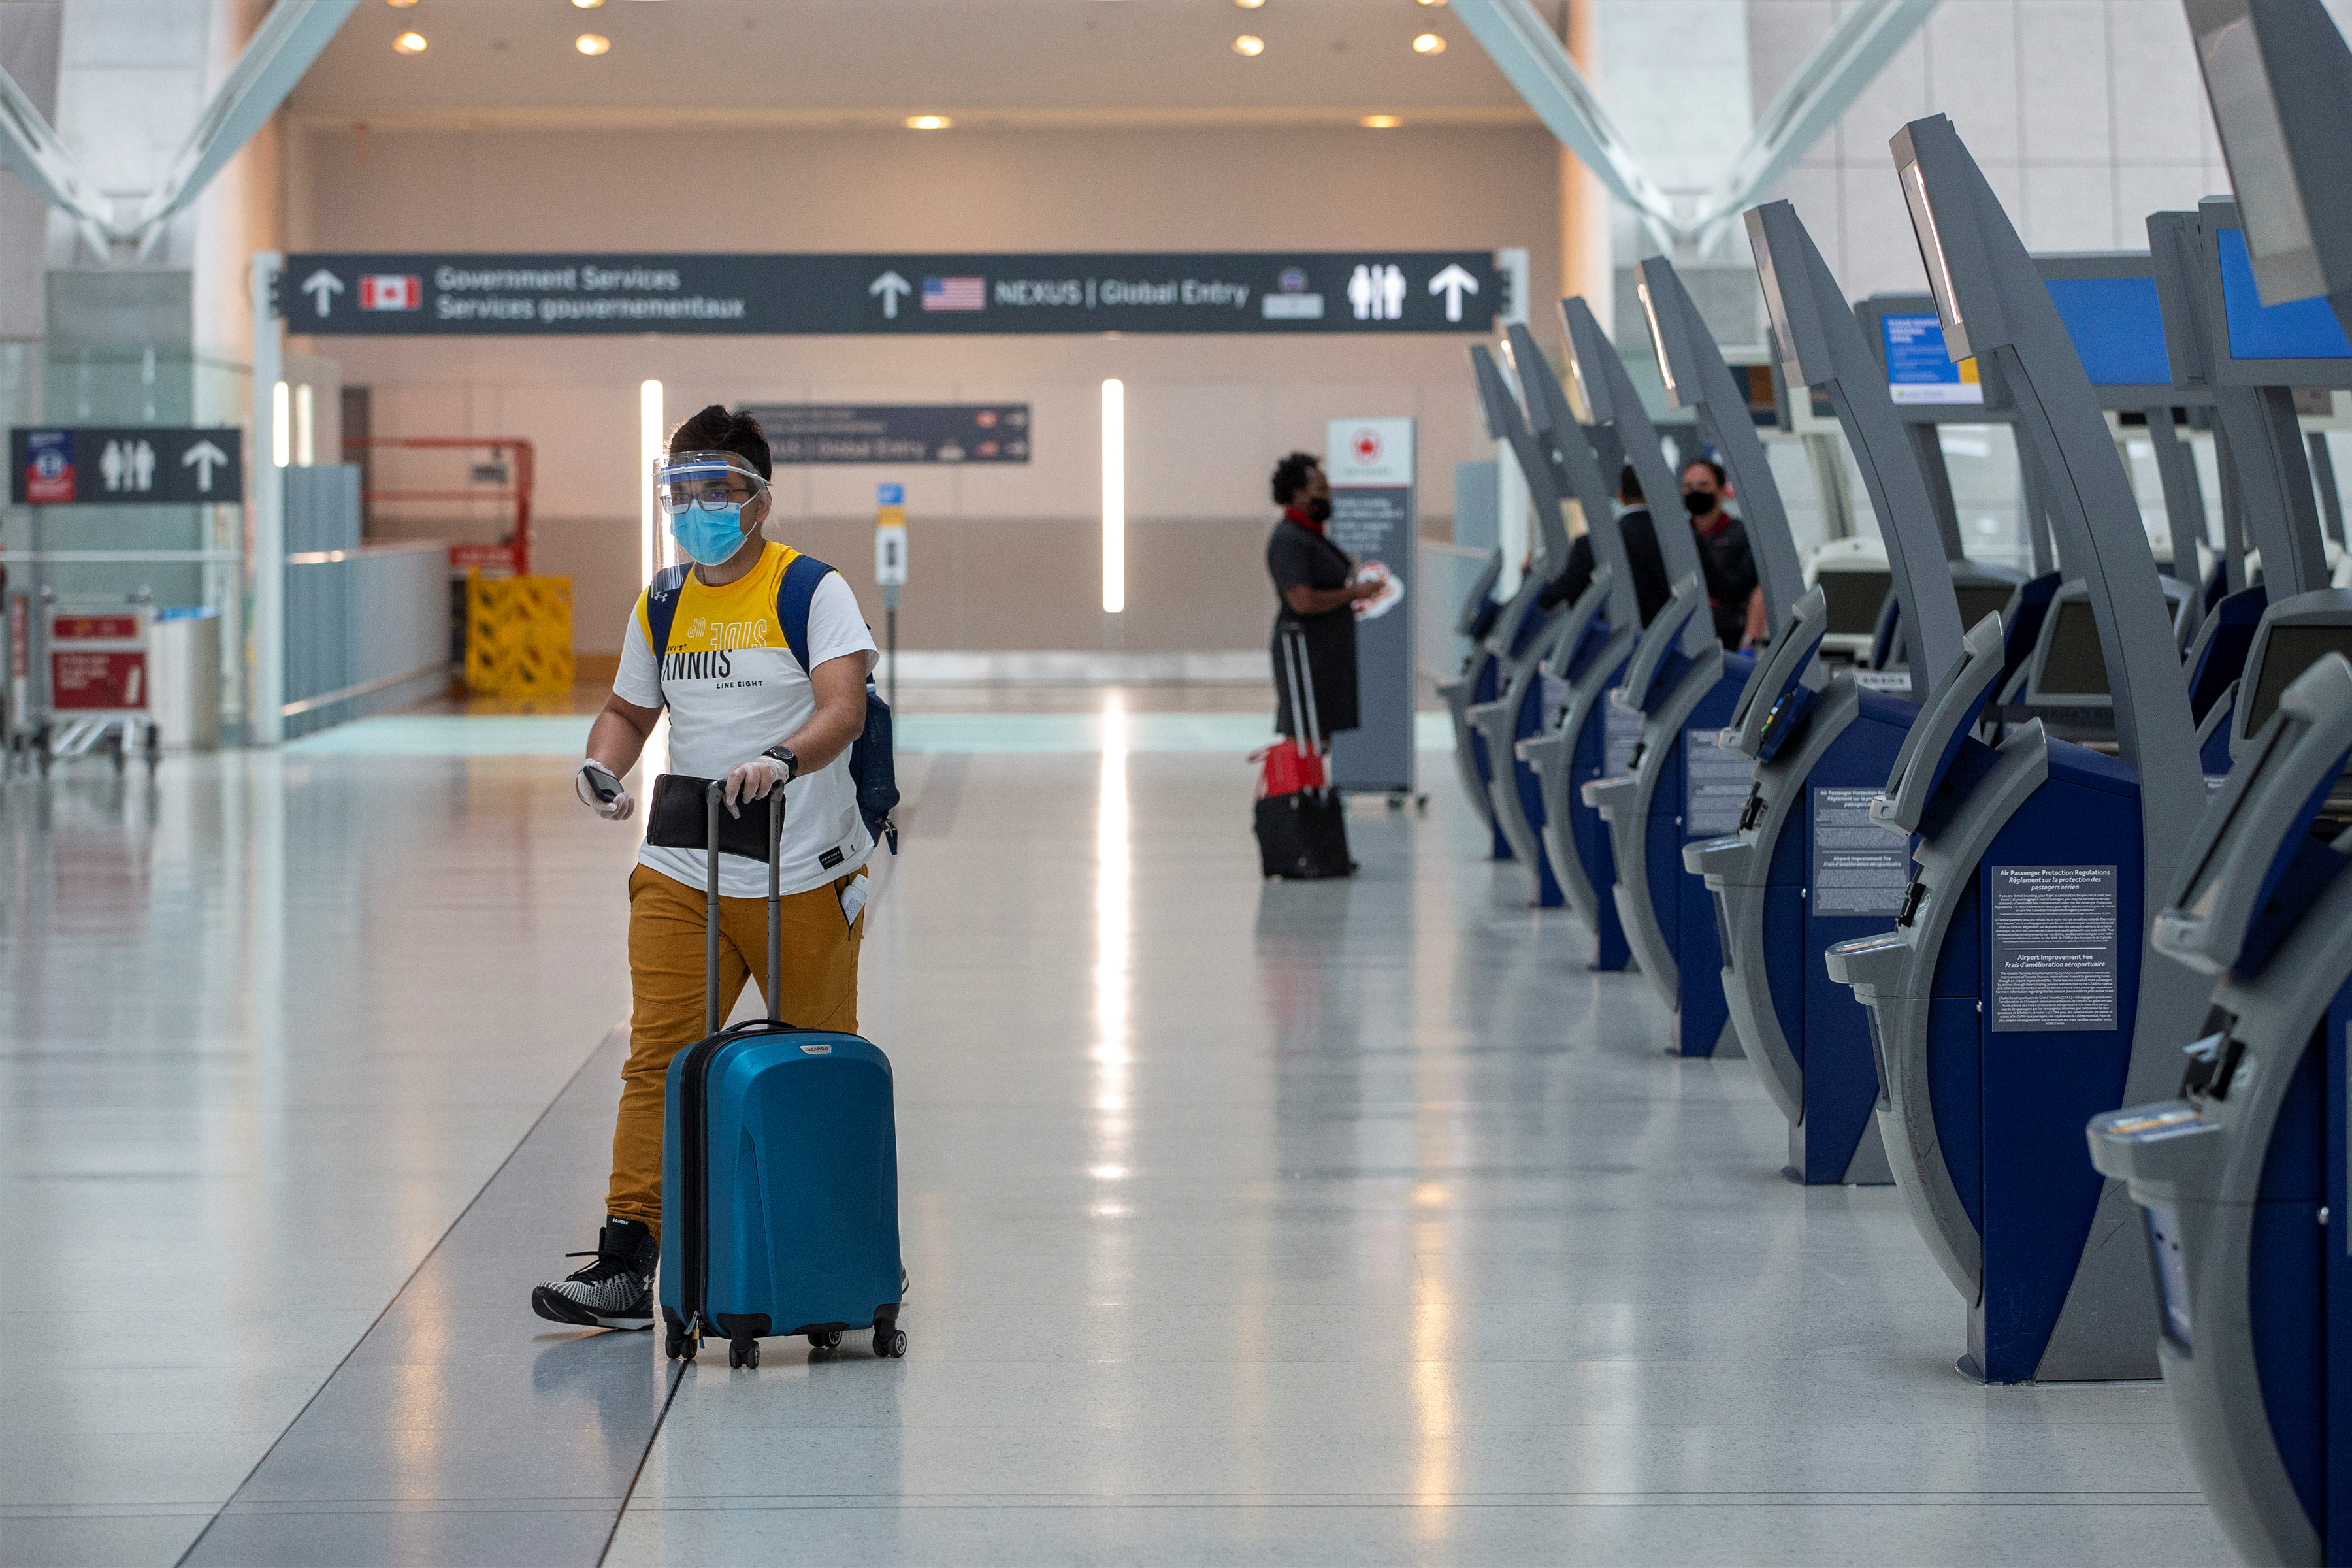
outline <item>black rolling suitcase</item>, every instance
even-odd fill
[[[1342,795],[1318,767],[1316,783],[1277,794],[1261,794],[1255,804],[1255,830],[1265,878],[1315,879],[1349,877],[1357,868],[1349,852]],[[1319,761],[1323,749],[1303,630],[1287,625],[1283,629],[1284,677],[1291,696],[1291,713],[1307,753]]]

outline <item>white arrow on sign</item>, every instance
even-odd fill
[[[1475,295],[1480,291],[1477,279],[1456,264],[1450,264],[1430,280],[1428,291],[1432,296],[1444,292],[1446,297],[1446,318],[1451,323],[1462,321],[1462,295],[1465,292]]]
[[[200,491],[210,492],[215,467],[226,467],[229,460],[228,455],[208,438],[199,442],[185,452],[181,460],[181,466],[196,468],[197,487]]]
[[[345,287],[336,276],[322,268],[316,270],[299,285],[300,290],[312,296],[317,314],[322,318],[331,315],[331,296],[345,291]]]
[[[899,297],[912,292],[914,287],[894,270],[887,270],[869,284],[869,296],[877,295],[883,299],[886,319],[895,320]]]

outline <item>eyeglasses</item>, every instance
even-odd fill
[[[719,511],[748,500],[754,493],[751,486],[725,478],[708,479],[699,479],[666,482],[659,488],[658,498],[664,510],[670,514],[683,513],[692,508],[713,511]]]
[[[746,502],[766,486],[763,480],[716,455],[695,454],[683,459],[675,457],[656,468],[655,497],[664,510],[673,516],[695,509],[716,512]]]

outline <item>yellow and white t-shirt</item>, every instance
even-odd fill
[[[786,567],[797,552],[770,542],[753,570],[726,586],[709,587],[688,570],[656,672],[646,594],[641,595],[628,626],[614,690],[623,700],[643,707],[669,706],[668,769],[675,773],[714,780],[789,738],[815,713],[813,684],[791,648],[777,615],[778,592]],[[788,896],[826,883],[856,868],[872,854],[873,841],[859,815],[846,751],[825,766],[798,777],[788,786],[780,858],[781,891]],[[852,591],[837,573],[827,573],[811,597],[807,652],[811,670],[838,657],[858,657],[861,679],[879,656]],[[638,863],[698,889],[706,884],[706,860],[700,851],[640,846]],[[758,861],[721,854],[719,888],[724,897],[766,897],[766,868]],[[765,811],[764,802],[743,809]]]

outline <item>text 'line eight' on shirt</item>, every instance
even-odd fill
[[[668,767],[672,773],[714,780],[789,738],[815,714],[814,686],[789,646],[777,615],[778,592],[793,551],[770,542],[753,569],[730,584],[710,588],[689,569],[679,595],[657,678],[646,595],[642,593],[629,622],[614,690],[623,700],[646,708],[669,706]],[[874,846],[859,814],[846,750],[824,767],[803,774],[788,785],[779,866],[781,892],[788,896],[831,881],[862,866]],[[811,596],[806,661],[812,670],[836,658],[859,656],[861,680],[879,656],[853,593],[837,573],[827,573]],[[640,845],[638,863],[692,888],[705,887],[707,860],[701,852]],[[720,891],[725,897],[766,898],[766,869],[759,861],[721,854]],[[741,803],[745,815],[766,812],[765,801]]]

